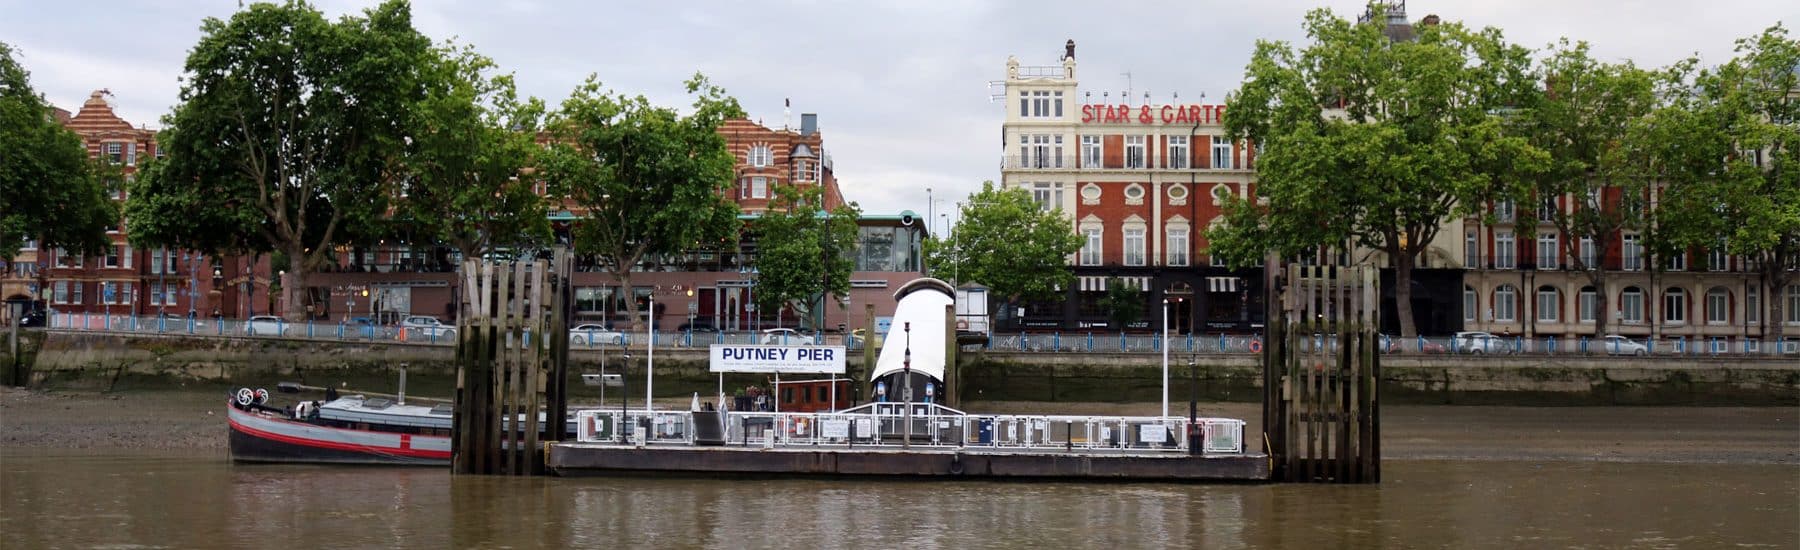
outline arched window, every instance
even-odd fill
[[[1542,286],[1537,290],[1536,313],[1535,319],[1539,322],[1554,323],[1560,320],[1560,293],[1556,288],[1549,286]]]
[[[1589,323],[1596,321],[1599,301],[1598,295],[1594,286],[1583,286],[1579,292],[1578,299],[1578,322]]]
[[[747,163],[754,167],[764,167],[769,165],[772,161],[772,155],[770,147],[766,144],[759,143],[751,146],[748,155]]]
[[[1665,323],[1672,324],[1682,324],[1686,323],[1687,297],[1683,289],[1671,287],[1665,291],[1663,309]]]
[[[1642,289],[1632,286],[1624,289],[1621,294],[1619,316],[1624,323],[1642,324],[1644,320],[1644,293]]]
[[[1505,284],[1496,289],[1494,301],[1494,322],[1514,322],[1517,318],[1516,312],[1518,292],[1517,288],[1509,284]]]

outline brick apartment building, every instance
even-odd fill
[[[181,250],[137,250],[128,243],[129,222],[122,220],[107,229],[111,249],[101,256],[84,257],[57,249],[41,249],[34,240],[28,240],[5,274],[0,291],[7,301],[36,301],[57,312],[127,315],[150,315],[162,312],[184,316],[191,312],[204,318],[216,312],[229,317],[247,316],[249,310],[267,311],[269,306],[267,262],[249,266],[247,258],[226,257],[217,263],[203,254]],[[81,138],[91,156],[118,167],[124,179],[111,185],[110,197],[122,206],[127,193],[123,184],[135,177],[141,162],[160,155],[154,130],[135,126],[117,116],[108,102],[109,90],[96,90],[73,115],[61,108],[54,109],[55,118]]]

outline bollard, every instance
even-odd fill
[[[1092,352],[1093,350],[1094,340],[1093,333],[1089,331],[1086,338],[1085,351]]]
[[[1122,329],[1120,332],[1120,351],[1123,352],[1128,351],[1127,341],[1125,332]]]
[[[1053,346],[1053,351],[1061,351],[1060,336],[1060,331],[1057,332],[1053,332],[1052,338]]]

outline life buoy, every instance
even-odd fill
[[[966,330],[968,327],[968,322],[965,320],[958,320],[956,323],[956,328],[959,330]]]
[[[1252,340],[1249,345],[1249,348],[1252,353],[1261,353],[1263,350],[1263,346],[1261,340]]]
[[[235,401],[238,405],[246,407],[252,404],[255,398],[254,391],[247,387],[245,388],[240,388],[236,393]]]
[[[255,390],[255,400],[258,405],[266,404],[269,398],[269,392],[263,388],[259,388]]]

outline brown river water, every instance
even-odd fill
[[[1800,466],[1789,464],[1648,463],[1591,461],[1388,460],[1380,485],[1186,485],[1150,483],[960,482],[844,479],[534,478],[453,477],[438,469],[233,464],[217,450],[117,449],[12,449],[0,451],[0,548],[827,548],[1800,548]]]

